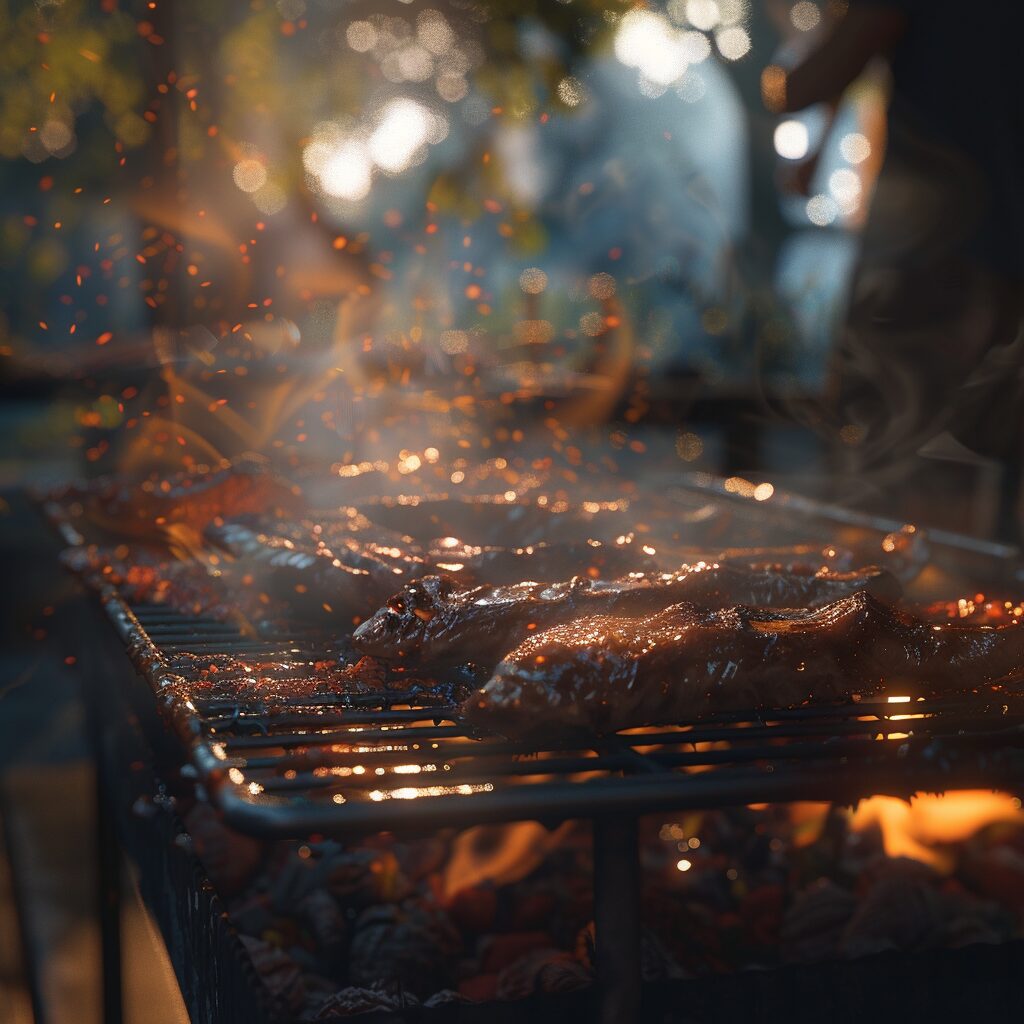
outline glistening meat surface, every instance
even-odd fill
[[[198,532],[217,517],[269,511],[294,512],[303,506],[299,488],[271,473],[261,461],[250,459],[241,459],[228,467],[200,475],[181,475],[158,480],[128,481],[115,477],[94,481],[84,488],[73,485],[57,496],[59,500],[78,501],[86,518],[96,525],[117,535],[158,540],[165,539],[169,527],[183,526]]]
[[[1024,629],[1018,626],[988,627],[929,624],[889,607],[863,592],[814,611],[771,611],[747,606],[713,610],[682,602],[644,619],[601,616],[576,620],[527,639],[503,660],[488,683],[469,698],[464,707],[467,718],[479,727],[516,738],[602,734],[633,726],[689,720],[716,711],[791,706],[809,701],[828,702],[875,694],[890,686],[922,696],[969,690],[1020,677],[1024,668]]]
[[[873,568],[841,574],[827,569],[804,573],[700,563],[683,566],[673,573],[635,573],[612,581],[578,578],[552,585],[529,582],[510,586],[482,586],[468,589],[449,577],[427,577],[409,584],[355,631],[352,641],[361,652],[382,658],[438,667],[471,661],[487,669],[530,634],[589,615],[641,616],[683,601],[715,608],[739,603],[765,607],[816,607],[865,589],[886,600],[896,599],[901,591],[897,580],[884,570]]]

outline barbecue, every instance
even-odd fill
[[[895,0],[637,0],[169,3],[35,1],[5,21],[0,161],[10,184],[0,232],[0,391],[4,391],[0,510],[8,569],[0,697],[0,931],[26,940],[16,980],[38,1023],[103,1007],[104,1024],[121,1024],[121,992],[147,1016],[183,1003],[193,1024],[513,1024],[819,1024],[823,1020],[1024,1020],[1024,309],[1019,89],[1013,75],[1024,6]],[[99,918],[101,969],[78,954]]]
[[[479,560],[470,578],[481,579],[487,564],[529,565],[529,546],[500,548],[487,516],[520,521],[536,552],[543,523],[561,523],[547,510],[442,501],[376,508],[261,520],[220,509],[204,532],[211,551],[227,556],[210,575],[209,553],[188,558],[153,555],[147,579],[172,569],[162,587],[133,588],[129,564],[147,547],[121,551],[121,569],[104,564],[104,550],[83,544],[94,521],[60,499],[47,506],[75,552],[68,561],[93,585],[194,772],[199,791],[230,828],[260,838],[350,842],[382,830],[417,833],[526,820],[594,819],[594,905],[564,911],[578,929],[593,915],[589,939],[521,947],[495,989],[468,986],[462,998],[516,998],[532,992],[586,992],[599,979],[606,1020],[634,1012],[642,973],[678,970],[640,926],[637,821],[641,815],[794,800],[854,801],[861,796],[968,785],[1015,787],[1023,761],[1017,743],[1024,711],[1013,685],[1022,664],[1012,603],[964,623],[961,604],[918,602],[898,611],[900,584],[888,569],[855,569],[859,555],[836,543],[717,550],[718,560],[670,572],[651,571],[640,548],[639,569],[619,580],[590,575],[559,583],[492,584],[433,575],[436,527],[460,528],[498,561]],[[318,1005],[321,1015],[428,1000],[452,983],[466,929],[481,927],[475,901],[457,911],[401,898],[401,889],[378,908],[371,897],[352,943],[348,988]],[[409,583],[360,626],[330,574],[306,572],[308,565],[333,564],[338,541],[374,535],[395,541],[383,579],[408,574]],[[799,950],[823,920],[853,921],[849,893],[825,889],[802,894],[787,918],[780,948]],[[265,983],[296,1008],[316,997],[280,949],[245,940]],[[919,534],[879,531],[878,550],[911,560],[890,563],[908,584],[921,564]],[[238,852],[218,869],[241,926],[252,917]],[[415,647],[448,608],[466,611],[465,631],[448,648]],[[362,862],[313,844],[320,869],[363,891]],[[231,616],[232,595],[254,590],[240,575],[265,559],[270,564],[260,583],[274,598]],[[308,920],[330,950],[348,926],[331,925],[339,890],[330,889]],[[391,978],[409,988],[408,1000],[366,988],[376,978]],[[516,613],[473,619],[473,610],[504,596]],[[977,912],[951,903],[933,912],[942,920]],[[379,623],[395,621],[381,645],[371,643]],[[311,614],[312,605],[333,600],[344,610]],[[366,569],[364,597],[375,600],[373,574]],[[611,509],[607,526],[620,529],[622,509]],[[273,564],[284,553],[304,560]],[[741,594],[757,606],[734,606]]]

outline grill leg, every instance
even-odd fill
[[[101,940],[102,1024],[123,1024],[120,914],[121,904],[120,846],[117,838],[110,780],[111,768],[103,703],[99,687],[94,679],[83,687],[88,727],[95,756],[96,860],[97,898]]]
[[[597,980],[601,997],[600,1024],[632,1024],[639,1019],[641,992],[641,973],[640,874],[637,820],[632,818],[595,819],[593,829],[594,859],[594,906]]]
[[[97,873],[101,943],[103,1019],[104,1024],[122,1024],[122,986],[120,912],[120,851],[112,819],[113,813],[109,805],[110,791],[105,792],[101,780],[103,773],[97,765]]]

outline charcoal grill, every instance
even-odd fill
[[[638,818],[646,813],[804,800],[850,803],[875,793],[907,797],[914,792],[983,787],[1020,790],[1024,781],[1024,698],[976,694],[941,700],[755,710],[622,732],[580,749],[537,748],[470,730],[441,691],[405,690],[276,701],[274,705],[180,696],[174,684],[192,672],[196,656],[323,658],[310,638],[281,635],[246,636],[227,623],[180,615],[162,606],[129,606],[116,589],[98,579],[93,582],[105,610],[178,742],[200,793],[221,811],[227,825],[264,839],[355,838],[382,831],[423,834],[440,828],[529,819],[552,824],[570,818],[592,820],[595,833],[594,910],[602,1020],[620,1022],[635,1019],[641,998]],[[61,525],[66,541],[81,543],[66,522]]]
[[[270,708],[253,703],[168,696],[173,680],[195,662],[180,655],[318,658],[307,642],[271,637],[253,640],[225,623],[181,616],[156,605],[130,608],[111,587],[100,591],[105,609],[184,747],[200,788],[233,828],[262,837],[306,839],[313,835],[350,839],[381,831],[425,832],[439,828],[528,819],[551,823],[570,818],[592,818],[595,848],[594,907],[604,1020],[625,1022],[634,1015],[640,999],[638,816],[651,812],[797,800],[853,801],[874,794],[899,795],[966,787],[1019,788],[1024,780],[1024,700],[1003,696],[753,711],[619,733],[585,749],[539,748],[469,731],[454,708],[430,691],[390,691],[282,702]]]

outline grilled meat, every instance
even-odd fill
[[[742,567],[780,572],[812,573],[824,569],[840,572],[849,572],[866,563],[863,559],[859,563],[853,551],[832,545],[799,544],[787,546],[735,548],[724,549],[710,556],[693,549],[680,552],[685,556],[676,560],[691,563],[699,561],[714,562]]]
[[[130,482],[114,477],[98,480],[85,487],[70,487],[59,498],[80,502],[83,513],[92,523],[121,537],[163,540],[171,526],[185,526],[198,533],[218,516],[271,511],[278,508],[281,513],[298,511],[302,504],[299,489],[270,473],[263,463],[256,460],[240,460],[226,468],[200,476],[183,474],[167,479]]]
[[[310,513],[297,519],[276,519],[265,517],[240,517],[231,521],[247,526],[256,532],[284,537],[303,548],[326,546],[339,555],[343,550],[377,560],[405,574],[413,575],[424,561],[420,545],[412,538],[372,522],[354,508],[343,507],[330,512]]]
[[[246,619],[254,609],[241,597],[231,597],[225,591],[218,571],[194,561],[169,558],[164,550],[148,545],[119,545],[113,549],[89,545],[66,550],[61,556],[65,566],[79,575],[116,586],[131,604],[160,604],[176,610],[187,616],[202,615],[224,621]]]
[[[630,531],[629,516],[624,503],[589,503],[584,506],[570,506],[564,503],[545,506],[529,501],[512,501],[479,496],[465,499],[441,497],[385,499],[359,506],[359,511],[376,524],[427,543],[435,538],[453,536],[475,545],[503,545],[513,536],[522,545],[575,541],[581,535],[611,538]]]
[[[857,564],[851,552],[829,546],[797,545],[787,547],[737,548],[710,553],[705,549],[658,546],[631,532],[607,541],[592,539],[556,542],[542,542],[521,547],[475,546],[452,537],[435,540],[428,546],[427,559],[436,570],[455,575],[460,579],[500,585],[522,582],[555,582],[584,574],[592,578],[611,579],[631,573],[653,573],[673,570],[681,564],[716,563],[786,572],[813,573],[822,568],[849,572]]]
[[[614,578],[632,571],[656,572],[660,567],[654,557],[655,549],[645,546],[631,533],[610,543],[591,540],[557,543],[541,543],[519,547],[475,546],[451,537],[435,540],[428,548],[427,559],[434,570],[457,576],[461,580],[475,581],[495,585],[506,585],[527,580],[537,582],[553,582],[577,575],[585,575],[591,578]]]
[[[905,693],[928,695],[974,689],[1024,675],[1024,629],[933,625],[896,610],[862,592],[813,611],[774,611],[745,607],[710,610],[682,602],[644,619],[603,615],[577,620],[529,637],[501,663],[488,683],[469,698],[463,709],[472,724],[518,739],[540,735],[602,734],[633,726],[690,719],[714,711],[846,700],[896,686]]]
[[[234,575],[250,576],[258,588],[287,598],[297,614],[304,615],[311,606],[325,606],[346,618],[366,617],[405,576],[396,559],[385,560],[374,549],[350,538],[340,537],[337,547],[329,547],[312,532],[293,540],[290,536],[263,533],[237,521],[207,527],[204,537],[232,556],[230,567]],[[408,567],[418,567],[418,561],[409,558]]]
[[[254,701],[274,705],[334,695],[347,695],[379,691],[388,687],[385,666],[367,657],[352,665],[343,665],[335,658],[312,660],[298,657],[293,660],[237,657],[229,655],[182,655],[177,656],[174,668],[179,671],[187,667],[187,674],[174,677],[173,690],[179,698],[194,700]]]
[[[450,577],[426,577],[409,584],[355,631],[352,641],[361,652],[383,658],[402,659],[411,664],[447,665],[471,661],[488,668],[528,635],[580,617],[600,614],[634,616],[649,614],[683,600],[715,608],[738,603],[769,607],[817,607],[865,588],[885,600],[899,597],[899,583],[884,570],[869,568],[853,573],[837,573],[826,569],[805,573],[750,569],[712,563],[696,563],[665,574],[632,574],[611,582],[577,577],[554,586],[530,582],[511,586],[464,587]]]

